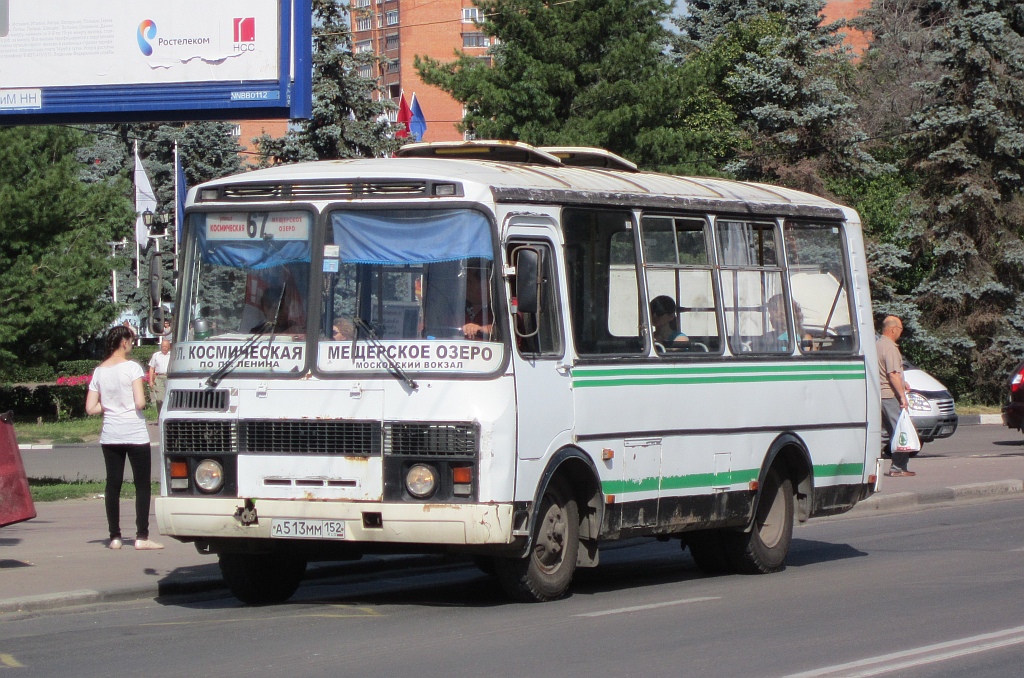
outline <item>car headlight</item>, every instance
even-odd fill
[[[915,392],[908,392],[907,395],[910,409],[914,411],[929,412],[932,410],[931,403],[929,399]]]
[[[212,459],[205,459],[197,465],[194,476],[197,487],[202,491],[208,493],[213,493],[219,491],[222,487],[224,483],[224,478],[223,467],[219,462]]]
[[[437,488],[438,484],[438,476],[436,471],[432,466],[425,464],[415,464],[407,470],[405,481],[407,490],[410,495],[420,499],[424,499],[433,495]]]

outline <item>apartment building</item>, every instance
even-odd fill
[[[423,84],[412,64],[416,55],[429,56],[445,61],[454,60],[456,49],[489,62],[488,49],[491,45],[490,38],[482,33],[476,23],[481,12],[468,0],[351,0],[351,27],[355,52],[372,51],[386,59],[380,73],[373,74],[368,66],[362,75],[380,77],[388,95],[398,104],[403,93],[409,105],[414,94],[427,125],[422,141],[445,141],[462,139],[463,135],[455,127],[463,118],[463,107],[442,90]]]

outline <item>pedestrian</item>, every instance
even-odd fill
[[[162,409],[162,405],[165,397],[167,373],[169,364],[171,343],[169,339],[163,338],[160,344],[160,350],[152,355],[149,362],[148,379],[150,386],[151,397],[156,405],[158,416]]]
[[[103,414],[100,442],[103,453],[106,471],[105,506],[110,540],[107,548],[119,550],[122,546],[120,523],[120,493],[124,478],[125,459],[131,464],[135,488],[136,531],[135,550],[163,549],[163,545],[149,539],[149,510],[151,494],[151,447],[143,411],[147,405],[143,384],[144,373],[141,366],[129,358],[134,345],[134,335],[129,327],[118,325],[109,330],[105,339],[106,359],[95,369],[86,399],[86,412],[90,415]]]
[[[890,445],[893,438],[894,430],[902,410],[907,410],[909,406],[906,393],[906,386],[904,381],[902,356],[896,343],[903,333],[903,323],[897,316],[887,316],[883,321],[881,335],[876,344],[878,357],[881,392],[881,406],[882,422],[887,432]],[[893,451],[891,455],[891,465],[887,475],[895,477],[915,476],[916,472],[908,471],[909,453]]]

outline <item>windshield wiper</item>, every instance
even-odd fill
[[[404,372],[396,360],[389,355],[387,351],[387,347],[380,341],[372,327],[359,316],[356,316],[352,319],[357,331],[353,340],[353,347],[358,340],[360,329],[365,333],[369,342],[378,349],[377,354],[383,357],[388,365],[388,372],[397,378],[403,381],[413,390],[418,390],[418,384]]]
[[[287,279],[282,287],[281,294],[279,298],[273,321],[268,319],[254,327],[252,331],[253,335],[241,347],[238,351],[233,353],[223,365],[219,368],[205,381],[210,388],[215,388],[220,382],[234,367],[241,356],[247,354],[249,349],[265,334],[269,331],[268,348],[272,345],[280,319],[280,315],[287,286]]]

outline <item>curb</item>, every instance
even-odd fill
[[[1024,481],[1015,479],[970,484],[920,492],[904,492],[889,494],[876,494],[858,503],[850,513],[876,512],[903,509],[918,506],[926,506],[968,500],[1024,494]]]
[[[981,414],[979,415],[959,415],[958,420],[958,426],[983,425],[1003,425],[1002,414]]]

